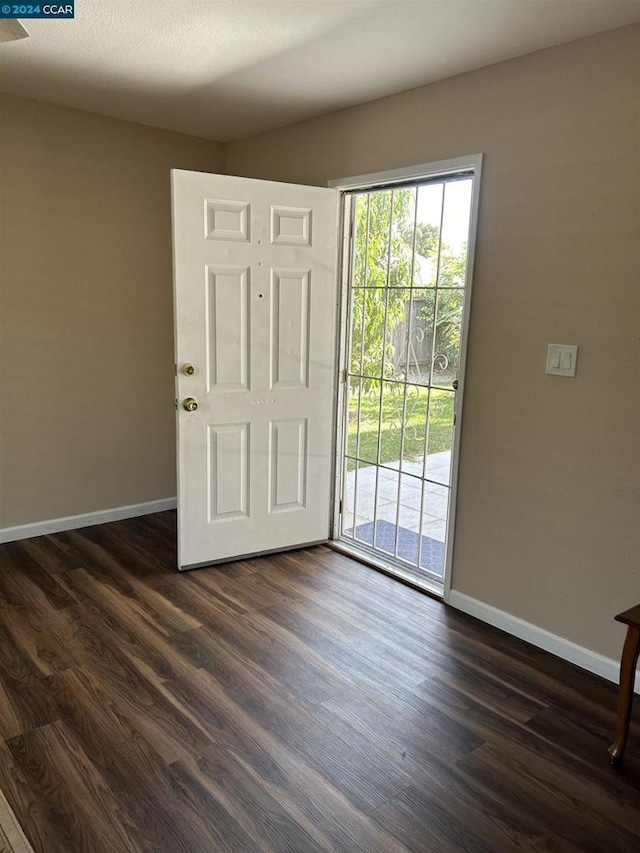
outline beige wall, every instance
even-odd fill
[[[0,512],[0,528],[175,496],[175,469],[173,384],[172,281],[169,170],[173,167],[220,172],[224,149],[216,143],[29,100],[0,96]]]
[[[334,178],[481,152],[485,153],[465,402],[453,588],[604,655],[618,657],[623,628],[612,623],[614,613],[640,600],[638,358],[639,293],[640,26],[633,26],[551,49],[227,146],[227,172],[318,185]],[[544,375],[547,342],[579,344],[578,378],[574,380]]]

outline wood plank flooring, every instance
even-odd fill
[[[640,728],[633,724],[626,762],[618,772],[609,768],[606,751],[614,733],[616,688],[323,547],[178,574],[175,570],[175,515],[166,513],[0,546],[0,785],[37,853],[219,853],[223,852],[456,853],[463,851],[638,851],[640,847]]]

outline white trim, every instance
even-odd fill
[[[472,170],[479,175],[482,162],[482,154],[475,154],[456,158],[378,172],[331,180],[326,184],[330,187],[342,190],[348,190],[361,188],[372,189],[378,186],[426,178],[436,178],[440,176],[450,176],[457,171]]]
[[[178,374],[178,344],[177,321],[178,312],[177,299],[177,267],[176,263],[177,247],[177,226],[175,205],[177,170],[171,168],[171,210],[172,232],[172,285],[174,356],[174,378],[175,412],[176,469],[176,508],[181,506],[181,486],[183,479],[181,468],[180,439],[180,422]],[[176,523],[177,563],[179,568],[182,564],[181,544],[182,538],[181,532],[182,526],[181,512],[177,511]]]
[[[347,385],[345,379],[348,366],[348,323],[350,316],[349,298],[352,255],[352,242],[347,224],[352,222],[352,208],[351,197],[344,194],[338,194],[339,261],[337,268],[338,279],[336,290],[336,392],[334,396],[333,422],[336,426],[334,446],[332,480],[332,514],[330,520],[330,538],[335,540],[339,536],[340,518],[340,504],[343,499],[346,437],[345,418]]]
[[[337,336],[338,340],[337,361],[337,390],[334,417],[336,439],[335,444],[333,487],[333,515],[331,520],[330,537],[336,541],[340,534],[340,504],[344,499],[345,452],[347,432],[345,423],[347,403],[345,375],[348,368],[349,344],[350,294],[351,267],[353,259],[352,240],[350,235],[353,209],[350,195],[340,194],[340,218],[339,222],[342,252],[338,284],[339,313],[337,320]]]
[[[447,603],[451,606],[525,641],[579,667],[602,677],[611,682],[618,683],[619,679],[620,662],[578,645],[566,639],[458,591],[450,590]],[[640,680],[636,678],[635,693],[640,692]]]
[[[467,158],[459,158],[473,164],[473,191],[471,203],[467,250],[467,260],[464,301],[458,371],[458,389],[455,396],[455,416],[449,501],[447,519],[446,543],[443,594],[446,601],[450,592],[452,575],[455,543],[455,529],[457,514],[459,466],[468,344],[471,319],[471,308],[473,277],[478,221],[479,200],[483,155],[478,154]]]
[[[54,519],[6,528],[0,528],[0,543],[4,543],[71,530],[154,513],[174,509],[177,505],[176,497],[97,511],[73,516]]]

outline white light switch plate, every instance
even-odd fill
[[[546,372],[548,374],[570,377],[574,377],[576,373],[578,346],[572,345],[549,344],[547,353]]]

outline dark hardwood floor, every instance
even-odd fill
[[[175,514],[166,513],[0,546],[0,785],[37,853],[72,853],[268,851],[370,853],[489,851],[640,851],[640,752],[637,723],[632,729],[627,759],[619,772],[608,767],[607,750],[615,729],[615,687],[322,547],[180,574],[175,571]]]

